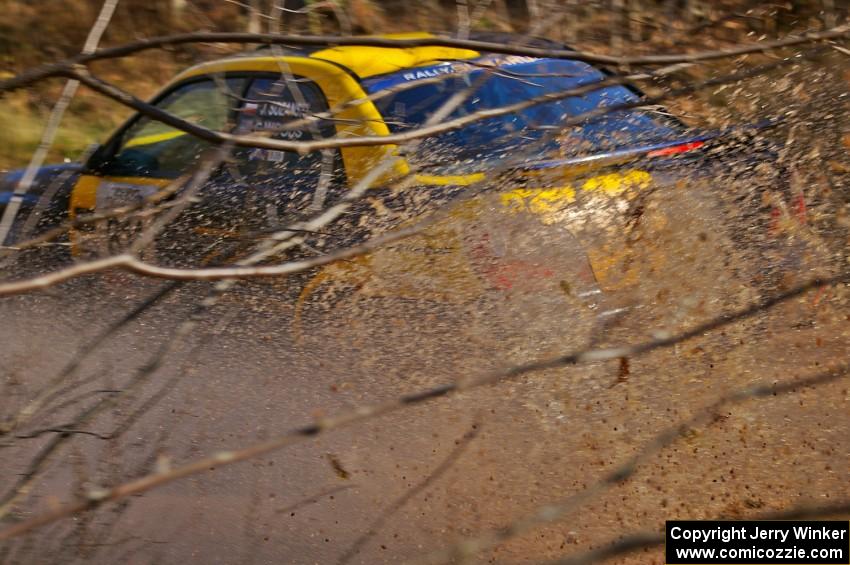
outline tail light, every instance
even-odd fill
[[[651,151],[647,153],[647,156],[651,158],[674,155],[685,153],[702,147],[705,143],[704,141],[695,141],[673,146]]]

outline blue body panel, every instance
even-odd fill
[[[576,155],[618,150],[638,144],[661,143],[678,140],[687,135],[685,127],[675,119],[652,109],[628,109],[589,119],[569,128],[563,126],[566,120],[600,108],[640,102],[640,94],[626,86],[616,85],[592,90],[583,95],[556,99],[531,106],[521,111],[474,122],[460,129],[428,139],[424,145],[438,154],[439,160],[490,159],[497,158],[533,141],[540,141],[542,145],[535,148],[538,153],[556,150],[561,154]],[[393,132],[399,132],[419,127],[454,94],[468,91],[468,96],[452,114],[452,118],[552,95],[605,80],[608,75],[585,63],[568,60],[521,57],[487,56],[473,62],[482,68],[468,72],[469,64],[464,62],[448,63],[402,71],[367,80],[363,83],[369,93],[376,93],[408,83],[430,78],[434,80],[378,98],[375,102]]]
[[[77,163],[45,166],[39,169],[28,191],[22,197],[22,204],[17,214],[17,220],[11,234],[6,243],[16,240],[15,232],[22,222],[37,205],[47,190],[50,201],[46,202],[38,224],[43,227],[48,227],[61,221],[67,215],[68,201],[71,189],[79,177],[81,166]],[[0,177],[0,216],[4,213],[6,206],[15,195],[15,190],[25,172],[25,168],[11,171]]]
[[[682,162],[681,158],[692,159],[697,169],[710,170],[698,160],[705,156],[703,150],[668,158],[663,150],[686,144],[708,143],[726,137],[731,131],[701,132],[687,129],[680,121],[656,109],[635,107],[618,110],[565,127],[564,122],[599,108],[640,103],[641,92],[624,85],[608,86],[590,90],[582,96],[560,97],[559,93],[605,80],[608,76],[601,70],[579,61],[498,55],[486,55],[474,61],[447,61],[424,67],[411,68],[361,81],[368,94],[385,93],[374,101],[393,134],[422,126],[455,93],[469,93],[449,118],[502,107],[551,95],[554,99],[527,107],[521,111],[472,122],[459,129],[424,139],[419,147],[420,170],[433,174],[463,174],[479,172],[508,157],[515,164],[507,170],[542,170],[579,165],[613,166],[635,158],[652,157],[650,167],[664,168],[670,161]],[[30,191],[24,196],[19,218],[26,217],[50,187],[51,200],[43,215],[45,221],[60,219],[67,214],[69,193],[80,173],[80,164],[41,167]],[[208,191],[210,201],[222,206],[225,215],[246,198],[242,183],[218,182],[213,178]],[[10,199],[23,170],[9,173],[0,179],[0,214]],[[281,197],[296,199],[291,192],[281,193],[281,187],[291,185],[279,178],[268,186],[271,201]],[[754,159],[772,158],[776,150],[762,148],[752,151],[747,147],[749,155]],[[771,126],[776,122],[766,122],[743,128],[756,130]]]

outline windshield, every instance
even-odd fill
[[[639,101],[639,95],[624,86],[610,86],[586,94],[538,104],[518,112],[471,123],[458,130],[439,135],[423,143],[423,165],[434,165],[443,169],[501,159],[508,155],[518,158],[517,149],[524,146],[529,148],[529,155],[539,155],[541,150],[556,150],[562,155],[575,155],[616,149],[640,143],[673,139],[680,134],[682,127],[667,116],[651,110],[624,110],[593,119],[574,127],[564,127],[564,120],[598,108]],[[372,94],[395,86],[400,90],[374,101],[393,132],[401,132],[420,126],[456,92],[468,89],[473,93],[451,114],[450,119],[558,93],[604,79],[606,74],[579,61],[517,57],[491,57],[475,61],[483,68],[458,74],[469,67],[464,63],[447,63],[411,70],[364,81],[367,90]],[[484,65],[499,67],[497,72],[486,69]],[[415,87],[414,81],[426,82]],[[531,144],[540,140],[544,145]]]

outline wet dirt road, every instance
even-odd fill
[[[780,384],[830,371],[846,362],[850,347],[846,288],[811,292],[757,317],[667,349],[628,359],[546,370],[405,409],[236,465],[215,469],[47,527],[4,547],[7,562],[256,563],[332,563],[347,555],[354,563],[392,563],[421,556],[510,523],[548,504],[582,494],[670,426],[700,413],[723,395],[756,384]],[[116,400],[80,429],[96,434],[73,434],[47,462],[19,519],[50,508],[71,494],[118,482],[222,450],[240,448],[327,416],[524,361],[549,357],[587,343],[591,325],[574,313],[567,326],[584,333],[552,333],[564,320],[556,311],[523,318],[529,304],[500,290],[482,301],[440,308],[428,302],[372,300],[329,316],[323,324],[294,333],[292,301],[269,299],[269,289],[257,284],[222,301],[160,368],[138,385],[128,385],[203,295],[202,285],[188,285],[111,338],[69,381],[77,384],[52,401],[17,433],[63,429],[82,408],[114,393]],[[850,481],[850,395],[846,378],[828,384],[712,409],[709,420],[689,428],[670,446],[648,455],[628,480],[601,490],[553,524],[534,528],[478,556],[506,563],[534,562],[585,550],[633,531],[658,530],[666,519],[744,516],[846,498]],[[75,282],[52,294],[6,299],[2,304],[4,415],[18,412],[82,345],[160,284],[110,273],[97,279]],[[3,450],[4,491],[31,466],[34,454],[57,435],[48,431],[37,437],[9,439]],[[650,339],[653,317],[638,310],[607,329],[598,346]],[[712,294],[667,325],[675,331],[711,315],[720,295]],[[662,562],[660,549],[629,558],[635,562]]]

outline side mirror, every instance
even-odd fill
[[[97,169],[103,158],[104,147],[98,143],[92,143],[86,148],[80,156],[79,161],[83,166],[84,171],[92,171]]]

